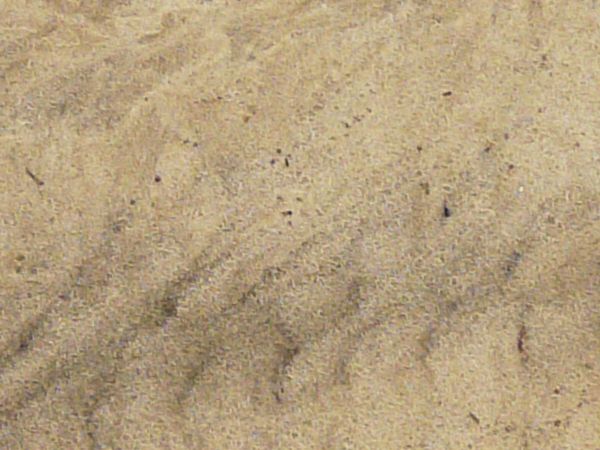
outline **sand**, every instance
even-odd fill
[[[596,1],[492,0],[451,1],[405,0],[274,1],[2,0],[0,8],[0,449],[600,449],[600,7]]]

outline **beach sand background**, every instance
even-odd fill
[[[272,1],[2,0],[0,16],[0,449],[600,449],[600,6],[596,1],[492,0],[453,1],[391,0]]]

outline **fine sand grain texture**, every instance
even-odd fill
[[[0,0],[0,449],[234,449],[484,449],[600,450],[600,5],[598,1],[495,0],[203,0]]]

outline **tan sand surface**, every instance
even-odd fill
[[[444,1],[440,0],[0,0],[0,449],[541,449],[600,449],[600,6],[597,1],[495,0]]]

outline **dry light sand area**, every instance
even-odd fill
[[[600,1],[532,0],[0,0],[0,449],[50,450],[103,449],[297,449],[432,450],[463,449],[600,450]]]

